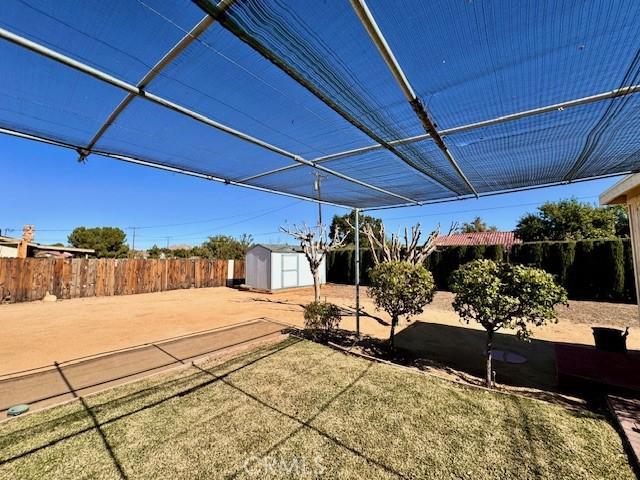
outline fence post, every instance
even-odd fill
[[[227,262],[227,271],[226,286],[228,287],[232,287],[234,282],[234,263],[235,263],[233,259],[229,259]]]

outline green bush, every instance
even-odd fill
[[[490,245],[486,247],[484,258],[498,262],[505,261],[505,247],[502,245]]]
[[[313,335],[325,338],[330,332],[338,327],[341,320],[341,314],[340,309],[337,305],[327,302],[312,302],[304,307],[304,312],[305,328],[310,331]]]
[[[624,282],[625,286],[623,299],[630,300],[632,304],[636,302],[636,296],[635,273],[634,268],[632,246],[630,240],[623,240],[624,273]]]
[[[599,263],[594,254],[594,241],[581,241],[576,243],[576,248],[573,267],[569,285],[569,289],[572,293],[572,297],[578,299],[597,299],[599,296],[596,287],[596,279],[603,267]]]
[[[391,316],[390,344],[394,347],[394,333],[400,316],[408,317],[421,313],[425,305],[432,301],[435,290],[435,286],[432,274],[422,265],[415,265],[408,262],[396,261],[392,262],[384,262],[377,265],[370,271],[371,286],[369,288],[369,293],[378,309],[386,311]]]
[[[606,288],[607,296],[606,300],[613,300],[624,297],[625,291],[625,276],[624,247],[622,241],[618,239],[602,243],[604,251],[602,258],[606,260],[601,264],[609,266],[603,274],[602,279]]]
[[[449,247],[438,250],[429,257],[424,265],[432,272],[436,287],[441,290],[450,290],[451,273],[468,261],[483,258],[541,268],[554,276],[555,280],[567,290],[570,298],[588,300],[602,300],[635,303],[636,299],[631,247],[629,239],[615,239],[598,241],[590,240],[559,242],[544,242],[516,245],[509,250],[500,245],[481,247]],[[354,249],[338,251],[328,254],[328,281],[337,283],[353,284],[355,280],[354,263]],[[361,284],[365,285],[369,284],[368,271],[374,264],[369,249],[362,249],[361,254]]]

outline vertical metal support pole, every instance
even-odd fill
[[[314,183],[314,189],[317,193],[318,207],[318,226],[323,225],[322,218],[322,214],[321,191],[321,181],[327,178],[327,177],[316,171],[313,174],[315,178]]]
[[[356,298],[356,334],[359,339],[360,336],[360,287],[360,242],[359,209],[354,209],[355,217],[355,276]]]
[[[626,204],[628,215],[630,230],[631,243],[634,269],[634,277],[637,300],[640,316],[640,197],[636,196],[627,199],[627,204]]]

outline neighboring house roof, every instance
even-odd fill
[[[20,242],[20,240],[15,238],[3,236],[0,236],[0,244],[7,246],[17,246]]]
[[[465,246],[488,245],[503,245],[510,248],[512,245],[522,243],[522,240],[516,238],[514,232],[505,232],[489,231],[487,232],[478,232],[453,234],[445,236],[439,236],[436,240],[436,246],[442,247],[447,246]]]
[[[186,244],[176,244],[166,247],[170,250],[190,250],[194,247],[192,245]]]
[[[92,254],[95,253],[95,249],[80,248],[64,246],[58,246],[42,244],[32,242],[28,245],[39,250],[54,251],[63,252]]]
[[[44,250],[36,250],[36,253],[34,255],[35,258],[72,258],[73,254],[69,252],[65,251],[64,252],[60,251]]]
[[[95,249],[78,248],[74,247],[60,246],[41,244],[36,242],[29,242],[28,246],[40,251],[59,252],[67,252],[74,253],[91,254],[95,253]],[[21,241],[20,239],[11,237],[0,236],[0,245],[11,246],[17,246]]]
[[[295,246],[284,244],[257,244],[251,249],[258,247],[262,247],[272,252],[279,253],[303,253],[303,249],[299,246]]]

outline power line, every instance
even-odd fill
[[[209,229],[204,231],[188,233],[188,234],[153,237],[137,237],[138,239],[151,240],[166,240],[167,238],[176,239],[198,239],[207,237],[212,233],[237,225],[242,224],[263,216],[266,214],[274,213],[296,205],[301,203],[303,201],[299,200],[284,206],[273,209],[267,211],[239,221],[217,227],[213,229]],[[278,232],[266,232],[265,234],[280,233]],[[127,228],[133,228],[132,226]],[[140,227],[134,227],[137,229]]]
[[[273,213],[289,208],[302,202],[301,200],[289,204],[275,209],[270,210],[266,213],[261,213],[251,217],[242,220],[225,225],[214,228],[216,229],[197,232],[193,232],[190,234],[177,235],[173,235],[172,238],[187,238],[202,234],[210,233],[221,230],[259,218],[267,214]]]
[[[136,230],[147,229],[164,228],[208,223],[236,218],[241,218],[248,215],[253,215],[257,213],[265,215],[303,202],[299,200],[276,209],[266,209],[249,212],[242,214],[230,215],[222,217],[218,217],[202,220],[198,220],[186,222],[167,224],[135,226]],[[37,232],[52,232],[59,233],[72,232],[76,227],[71,228],[36,228]],[[3,229],[3,231],[8,232],[21,231],[22,227],[18,228],[8,228]],[[157,237],[143,237],[146,238],[166,239],[166,235],[160,235]],[[127,227],[124,229],[129,229],[133,227]]]

